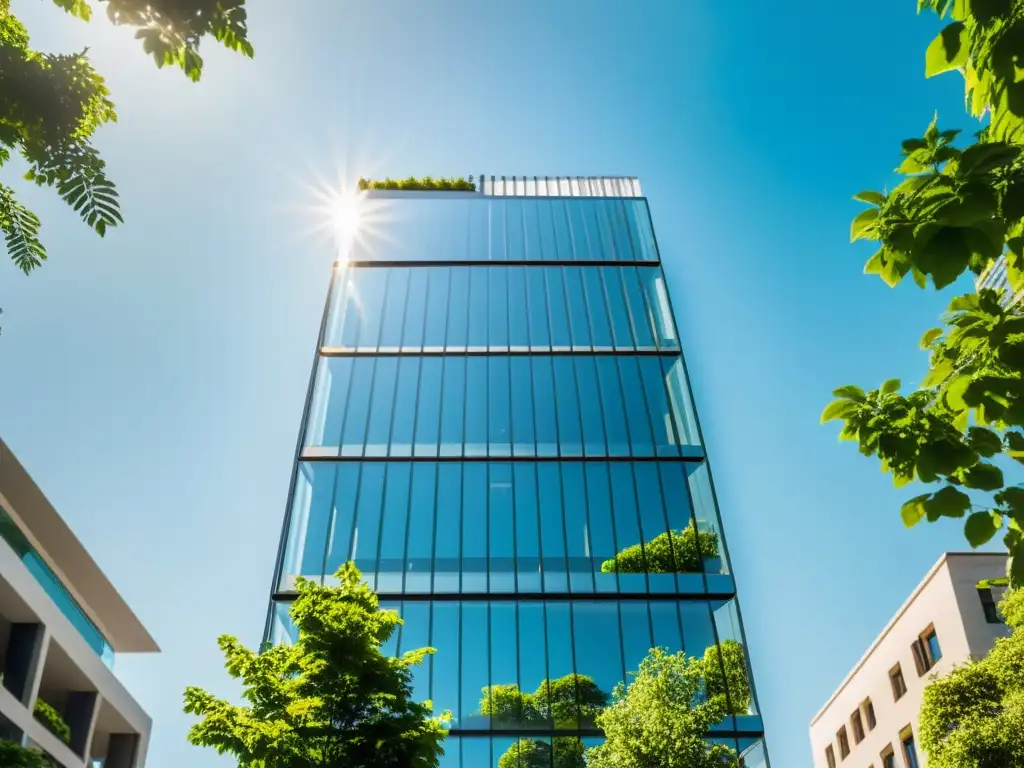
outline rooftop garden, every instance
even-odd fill
[[[395,180],[388,178],[381,180],[368,180],[360,177],[358,184],[359,190],[378,189],[401,190],[427,190],[450,191],[476,191],[476,186],[471,175],[468,179],[460,177],[440,178],[435,179],[428,176],[420,178],[410,177],[403,180]]]

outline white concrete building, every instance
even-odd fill
[[[111,669],[115,653],[159,651],[152,638],[2,440],[0,444],[0,694],[0,737],[44,750],[59,767],[78,768],[143,768],[151,725],[150,718],[116,678]],[[57,714],[46,726],[45,711]]]
[[[994,610],[1003,590],[977,589],[978,581],[1005,576],[1006,555],[986,553],[947,553],[937,562],[809,724],[814,768],[922,768],[927,759],[917,744],[917,724],[924,688],[933,677],[942,675],[970,657],[983,657],[992,647],[996,638],[1010,633]]]

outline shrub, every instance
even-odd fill
[[[43,724],[49,731],[66,744],[70,743],[71,737],[71,730],[59,712],[51,705],[40,698],[37,698],[34,709],[34,714],[37,720]]]
[[[703,570],[702,559],[719,557],[718,535],[712,531],[698,531],[692,523],[683,531],[671,531],[661,534],[642,546],[638,544],[625,548],[612,559],[606,560],[601,567],[603,573],[644,573],[699,572]]]
[[[358,184],[358,190],[377,189],[406,190],[436,190],[459,191],[476,191],[476,186],[471,175],[468,179],[455,177],[447,178],[442,177],[437,179],[427,176],[419,179],[412,177],[402,180],[393,180],[389,178],[382,180],[368,180],[360,177]]]

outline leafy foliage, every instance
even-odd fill
[[[692,523],[681,531],[669,531],[659,535],[644,545],[637,544],[624,549],[613,558],[602,562],[601,571],[605,573],[650,573],[701,572],[704,568],[704,561],[719,556],[719,542],[717,534],[712,531],[698,531]]]
[[[259,654],[244,648],[234,637],[222,636],[219,641],[231,677],[242,680],[246,706],[235,706],[193,686],[185,690],[185,711],[203,718],[187,734],[193,745],[213,747],[220,753],[231,753],[244,768],[425,768],[438,765],[448,714],[431,717],[432,702],[412,702],[412,669],[435,651],[430,647],[406,652],[399,659],[384,655],[380,648],[403,622],[395,611],[381,609],[375,593],[361,581],[360,572],[350,562],[337,571],[340,587],[321,586],[307,579],[296,579],[297,595],[290,612],[299,634],[295,645],[277,645]]]
[[[419,179],[412,177],[402,180],[394,180],[387,178],[382,181],[373,181],[360,178],[358,184],[358,190],[377,189],[408,190],[436,190],[459,191],[476,191],[476,186],[471,175],[468,179],[454,177],[434,179],[428,176]]]
[[[10,11],[10,0],[0,0],[0,169],[17,151],[30,166],[26,178],[41,186],[54,187],[63,200],[98,234],[123,222],[116,189],[106,174],[105,164],[90,142],[97,128],[117,119],[104,79],[92,68],[85,51],[72,54],[46,54],[31,49],[27,28]],[[245,0],[97,0],[106,4],[107,16],[113,24],[133,26],[144,50],[153,56],[158,66],[176,65],[194,82],[200,79],[203,64],[199,52],[200,40],[209,35],[230,49],[251,57],[254,51],[247,37]],[[17,201],[11,188],[0,184],[0,223],[9,255],[25,274],[40,266],[47,254],[39,238],[40,220]],[[87,0],[52,0],[59,8],[85,21],[91,20],[92,7]]]
[[[524,738],[517,741],[499,757],[498,768],[582,768],[586,765],[585,756],[585,749],[581,741],[575,737],[553,737],[550,742]]]
[[[37,698],[34,707],[34,716],[41,723],[52,733],[63,742],[66,744],[70,743],[71,737],[71,732],[70,728],[60,713],[51,705],[40,698]]]
[[[1017,589],[1008,593],[1000,607],[1013,632],[1009,638],[998,639],[994,648],[986,658],[961,665],[945,676],[934,681],[925,689],[919,723],[921,746],[928,754],[931,768],[1018,768],[1024,765],[1024,590]]]
[[[940,130],[934,118],[922,137],[903,140],[899,173],[905,178],[890,191],[861,192],[854,198],[871,206],[853,219],[851,240],[875,240],[880,246],[864,267],[893,287],[909,273],[920,287],[945,288],[967,272],[981,276],[1002,255],[1007,263],[1007,276],[1014,294],[1024,288],[1024,81],[1019,74],[1024,55],[1024,0],[918,0],[918,11],[929,10],[950,21],[925,52],[926,77],[957,69],[965,78],[968,112],[989,121],[974,143],[963,149],[953,146],[958,130]],[[973,547],[981,546],[1005,529],[1003,541],[1010,554],[1009,581],[1024,585],[1024,488],[1006,485],[1002,467],[1012,461],[1024,463],[1024,335],[1024,317],[1006,307],[1008,298],[985,288],[979,293],[953,298],[941,327],[926,332],[920,345],[930,353],[930,369],[919,390],[903,396],[897,379],[867,393],[854,386],[840,387],[821,419],[845,421],[840,438],[858,442],[863,455],[877,456],[898,487],[914,481],[942,486],[908,500],[900,512],[907,526],[948,517],[964,518],[965,537]],[[980,501],[983,493],[992,493],[991,501]]]
[[[749,712],[751,704],[751,690],[745,651],[742,644],[734,640],[728,639],[723,641],[717,646],[711,646],[705,652],[703,659],[707,696],[718,697],[726,704],[726,714],[744,715]]]
[[[483,688],[480,704],[482,714],[490,716],[495,727],[515,727],[521,725],[534,725],[559,730],[579,728],[581,724],[593,723],[596,716],[608,699],[608,695],[599,688],[591,677],[582,675],[570,674],[554,680],[544,680],[533,694],[520,691],[517,684],[496,685]]]
[[[613,702],[597,716],[597,723],[605,733],[606,741],[586,752],[587,768],[620,768],[624,766],[657,766],[661,768],[719,768],[734,765],[737,758],[735,751],[724,745],[708,743],[704,738],[711,726],[723,720],[727,714],[723,697],[706,695],[704,660],[687,657],[682,651],[671,655],[660,649],[652,649],[629,684],[621,683],[613,690]]]
[[[45,754],[38,750],[24,747],[12,741],[0,739],[0,765],[4,768],[52,768],[53,764]]]

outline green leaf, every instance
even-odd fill
[[[943,335],[945,329],[941,328],[933,328],[926,332],[922,337],[920,341],[920,349],[928,349],[936,339]]]
[[[1010,14],[1012,0],[970,0],[970,12],[978,22],[986,26],[1000,19],[1005,18]]]
[[[1019,462],[1024,464],[1024,434],[1015,431],[1011,431],[1004,434],[1004,443],[1006,446],[1006,451],[1007,455]]]
[[[991,464],[979,462],[965,471],[963,475],[964,484],[969,488],[987,491],[993,491],[1003,487],[1004,479],[1002,471],[997,467]]]
[[[953,411],[963,411],[968,407],[964,399],[965,394],[972,381],[971,375],[961,375],[946,385],[944,392],[944,398],[946,406]]]
[[[957,176],[968,176],[974,174],[987,174],[994,170],[1011,164],[1019,158],[1021,153],[1021,148],[1002,142],[992,142],[974,144],[963,151],[960,156],[957,169]]]
[[[887,199],[885,195],[879,192],[870,190],[860,192],[854,195],[853,199],[863,202],[879,206],[883,205]]]
[[[964,530],[965,536],[972,548],[976,548],[989,542],[1003,526],[1003,516],[997,512],[991,511],[975,512],[966,518]]]
[[[890,394],[898,391],[901,386],[901,381],[897,377],[886,381],[881,385],[880,392],[883,394]]]
[[[926,512],[945,517],[962,517],[970,507],[970,500],[967,495],[952,486],[947,486],[933,494],[924,503]]]
[[[859,403],[866,402],[866,395],[862,389],[854,385],[846,385],[835,389],[832,393],[834,397],[841,398]]]
[[[842,399],[831,402],[822,412],[820,423],[823,424],[829,421],[837,419],[843,419],[859,411],[860,404],[845,399]]]
[[[928,78],[965,65],[969,59],[970,41],[964,24],[960,22],[953,22],[944,28],[928,47],[926,51],[925,73]]]
[[[851,225],[851,243],[859,239],[878,239],[872,236],[876,233],[875,227],[875,223],[878,218],[879,212],[877,208],[870,208],[857,215]]]
[[[931,277],[936,288],[940,289],[954,282],[967,268],[973,248],[966,238],[965,230],[957,227],[940,227],[929,230],[929,236],[917,246],[916,260],[919,268]]]
[[[968,431],[967,441],[971,448],[981,456],[987,458],[996,455],[1002,451],[1002,440],[996,433],[983,427],[971,427]]]
[[[931,494],[925,494],[912,498],[901,506],[901,516],[905,526],[908,528],[912,528],[924,518],[926,513],[925,502],[931,498]]]
[[[924,140],[919,138],[910,138],[902,141],[901,146],[904,154],[909,154],[915,151],[929,148],[928,147],[928,143]]]

